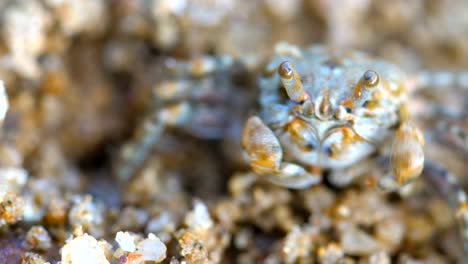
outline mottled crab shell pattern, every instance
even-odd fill
[[[263,169],[257,172],[267,174],[273,171],[280,173],[281,161],[291,164],[296,164],[311,172],[316,172],[322,169],[343,169],[355,164],[378,150],[396,131],[401,121],[400,109],[407,99],[404,85],[406,77],[399,68],[385,61],[374,59],[361,52],[336,50],[317,45],[303,50],[291,45],[290,48],[277,49],[276,55],[266,67],[264,75],[259,81],[259,103],[260,107],[259,120],[248,120],[244,129],[243,145],[249,161],[252,165],[265,163],[260,157],[271,157],[267,163],[275,166],[268,169]],[[250,139],[255,140],[262,136],[270,137],[269,142],[274,142],[275,148],[254,147],[259,143],[249,142]],[[253,136],[249,126],[254,124],[262,129]],[[363,88],[363,82],[368,82],[373,77],[372,87]],[[280,143],[278,147],[271,137],[276,137]],[[292,187],[303,187],[300,182]],[[263,122],[265,128],[258,122]]]

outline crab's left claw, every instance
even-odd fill
[[[403,122],[396,132],[393,142],[390,157],[390,164],[392,171],[392,176],[383,178],[379,185],[385,189],[395,189],[409,183],[420,175],[424,166],[424,138],[421,130],[409,122]]]

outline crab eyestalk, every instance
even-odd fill
[[[353,109],[362,106],[370,97],[375,88],[379,84],[380,78],[378,73],[372,70],[367,70],[360,79],[354,88],[352,96],[348,102],[347,106]]]
[[[278,69],[278,73],[280,77],[282,83],[290,99],[297,102],[302,102],[309,99],[309,95],[304,88],[301,82],[300,77],[293,65],[290,62],[286,61],[279,65]]]

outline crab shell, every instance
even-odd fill
[[[400,109],[407,98],[404,85],[405,76],[399,68],[385,61],[374,59],[361,52],[333,50],[320,46],[313,46],[307,49],[299,49],[294,46],[283,45],[276,48],[276,55],[266,67],[264,76],[259,80],[260,92],[259,98],[260,110],[259,116],[265,128],[255,130],[260,133],[251,138],[252,131],[249,123],[261,126],[257,121],[248,120],[244,128],[243,145],[253,169],[261,173],[269,172],[261,166],[256,168],[257,159],[264,159],[266,155],[255,155],[271,152],[269,156],[275,166],[269,167],[272,172],[279,170],[278,156],[285,162],[297,164],[310,168],[316,167],[328,169],[337,169],[349,167],[375,152],[396,130],[401,120]],[[364,93],[361,83],[369,70],[378,78],[371,92]],[[254,143],[251,139],[263,137],[262,142],[269,142],[270,148],[264,152],[260,143]],[[292,77],[288,81],[293,83],[286,83],[281,74],[288,74],[280,71],[293,72],[297,80]],[[285,61],[289,62],[287,66],[281,65]],[[290,85],[293,89],[284,89]]]

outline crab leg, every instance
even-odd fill
[[[408,86],[412,92],[426,88],[430,87],[446,89],[444,88],[457,88],[468,89],[468,71],[421,71],[423,72],[416,73],[414,77],[409,79]]]
[[[463,242],[463,250],[464,254],[462,263],[468,263],[468,205],[467,196],[465,192],[459,184],[457,178],[440,165],[429,162],[426,162],[423,174],[424,179],[428,182],[430,186],[436,190],[444,200],[446,200],[455,212],[455,217],[461,230]]]
[[[158,141],[166,127],[179,126],[186,122],[190,113],[190,106],[186,103],[178,103],[170,106],[146,118],[142,124],[138,129],[134,140],[124,146],[121,155],[119,164],[116,170],[117,175],[119,179],[124,182],[128,181],[133,174],[134,174],[147,158],[151,151]]]
[[[156,99],[170,105],[150,116],[146,117],[142,124],[137,130],[134,140],[124,146],[121,153],[120,162],[116,170],[118,178],[124,182],[129,180],[147,158],[161,136],[165,128],[170,127],[179,127],[186,124],[191,114],[190,106],[187,102],[183,103],[169,103],[179,100],[184,100],[191,96],[191,91],[194,85],[188,80],[183,79],[175,81],[167,81],[155,87],[154,91]],[[197,80],[215,72],[225,70],[232,66],[234,62],[231,57],[227,56],[218,57],[206,56],[201,56],[187,61],[180,61],[173,59],[167,59],[165,62],[167,69],[175,76],[189,76]]]
[[[225,70],[232,66],[234,62],[231,56],[226,56],[214,57],[212,56],[200,56],[187,61],[183,61],[181,62],[174,59],[168,59],[166,62],[166,66],[174,73],[179,76],[186,76],[188,75],[197,78],[219,71]]]
[[[463,155],[468,155],[468,133],[467,126],[462,123],[463,121],[457,123],[457,120],[450,122],[453,120],[442,120],[440,121],[436,121],[435,128],[426,133],[431,139],[440,143],[446,146],[450,146],[454,150],[459,153]]]

